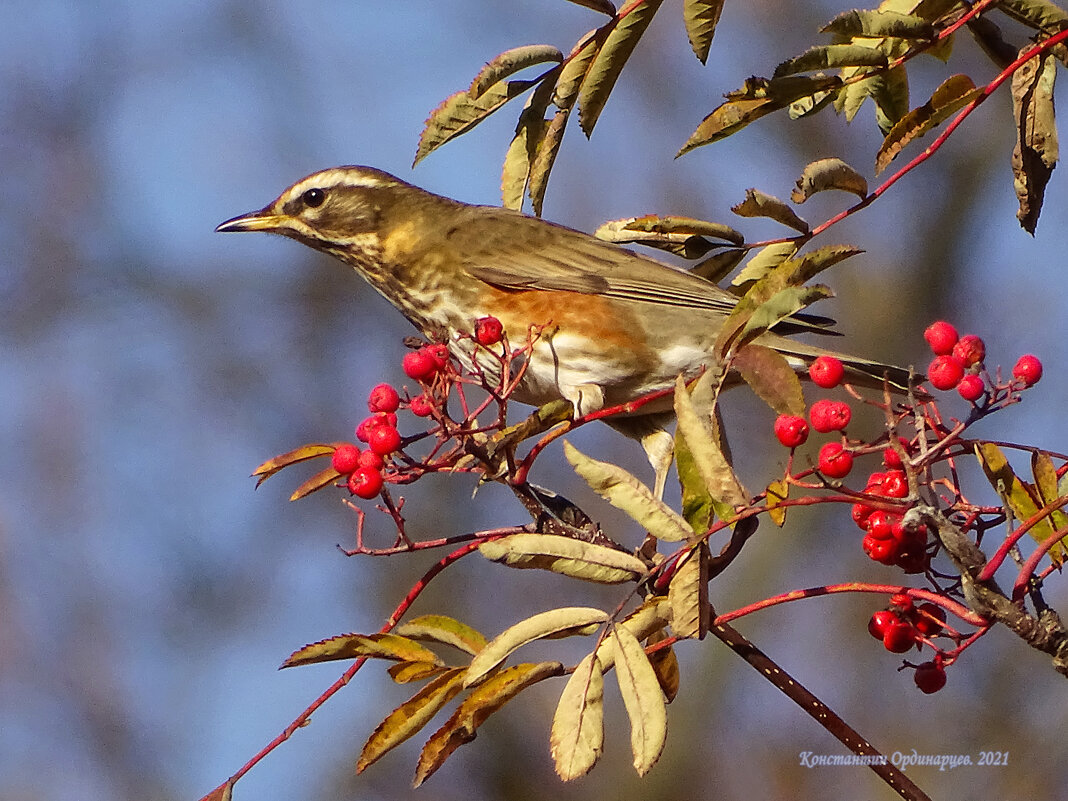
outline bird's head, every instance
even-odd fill
[[[349,166],[324,170],[305,177],[287,189],[276,199],[262,209],[238,216],[224,222],[216,228],[216,232],[243,232],[256,231],[280,234],[297,240],[318,250],[339,253],[366,246],[368,237],[374,236],[380,230],[383,213],[395,205],[399,195],[415,188],[384,172],[369,167]]]

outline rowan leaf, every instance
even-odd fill
[[[675,437],[675,455],[676,469],[681,491],[681,509],[683,517],[696,533],[707,531],[714,519],[716,512],[716,503],[709,492],[705,480],[698,469],[692,453],[685,437],[676,428]]]
[[[665,541],[678,541],[692,538],[695,534],[684,519],[661,500],[655,497],[652,491],[629,472],[613,464],[596,460],[584,455],[565,440],[564,447],[565,456],[580,477],[584,479],[593,490],[634,519],[656,538]]]
[[[746,324],[736,342],[736,353],[745,344],[751,342],[774,326],[799,311],[816,302],[833,296],[833,292],[825,285],[818,284],[809,286],[788,286],[778,291],[770,298],[757,307],[749,317]],[[802,414],[804,410],[789,413]]]
[[[394,710],[378,725],[365,744],[357,761],[356,772],[360,773],[391,750],[405,741],[422,729],[440,710],[461,691],[464,668],[453,668],[430,682],[409,699]]]
[[[701,63],[705,65],[710,48],[721,13],[726,0],[685,0],[683,8],[684,21],[689,41],[694,53]]]
[[[845,37],[869,37],[876,38],[889,37],[905,39],[932,39],[936,33],[934,27],[930,21],[920,16],[883,10],[850,10],[840,14],[822,28],[820,32],[836,34]]]
[[[982,468],[993,488],[1002,496],[1017,519],[1021,521],[1026,521],[1035,516],[1044,505],[1036,487],[1026,484],[1016,474],[1001,449],[993,443],[981,442],[975,445],[975,453]],[[1047,515],[1027,531],[1034,540],[1041,543],[1056,533],[1051,517]],[[1053,563],[1058,566],[1063,563],[1068,543],[1068,537],[1065,537],[1054,547],[1049,550],[1049,555]]]
[[[867,182],[860,173],[839,158],[826,158],[808,164],[803,170],[791,195],[791,199],[796,203],[803,203],[816,193],[829,190],[840,190],[850,192],[863,199],[868,195]]]
[[[573,105],[592,64],[603,43],[611,24],[590,31],[578,41],[563,63],[554,90],[552,101],[558,109],[569,110]]]
[[[766,246],[754,254],[731,283],[732,286],[745,290],[764,277],[777,267],[792,257],[797,253],[798,247],[796,243],[789,241],[776,243]]]
[[[672,702],[677,695],[680,684],[680,673],[678,660],[674,650],[670,645],[647,655],[656,675],[662,691],[668,703]],[[666,638],[666,632],[660,631],[649,637],[648,644],[652,645]]]
[[[808,72],[826,69],[858,66],[884,68],[889,64],[885,54],[869,47],[850,44],[832,44],[813,47],[801,54],[779,64],[773,74],[773,78],[779,78],[803,72]]]
[[[688,259],[700,258],[714,248],[723,246],[723,242],[739,245],[744,244],[744,235],[724,224],[681,217],[662,217],[654,215],[641,216],[604,222],[594,233],[598,238],[619,244],[638,243],[659,248]],[[713,243],[706,237],[712,237],[722,241]]]
[[[447,671],[447,667],[429,662],[420,661],[416,662],[401,662],[390,666],[387,671],[393,681],[398,684],[404,684],[419,681],[439,675]]]
[[[743,217],[767,217],[802,233],[808,233],[810,226],[806,221],[800,218],[788,204],[777,198],[750,187],[746,192],[745,200],[731,208],[732,212]]]
[[[708,599],[708,570],[709,554],[707,542],[702,541],[694,547],[677,568],[668,586],[668,598],[672,611],[672,631],[681,638],[694,638],[703,639],[708,630],[711,614]]]
[[[445,99],[428,117],[421,135],[413,165],[420,161],[440,146],[470,130],[500,108],[508,101],[522,94],[539,83],[539,79],[502,81],[488,88],[477,98],[472,98],[467,90],[462,90]]]
[[[545,78],[528,99],[519,117],[515,134],[508,148],[502,168],[501,186],[503,206],[521,211],[535,159],[548,130],[549,122],[545,117],[551,98],[554,85],[553,75]]]
[[[564,536],[523,533],[488,541],[479,546],[479,551],[485,558],[520,569],[544,569],[574,578],[604,584],[615,584],[638,580],[647,572],[645,564],[636,557],[626,552]]]
[[[1056,4],[1047,0],[1003,0],[999,5],[999,11],[1029,26],[1046,32],[1052,35],[1068,25],[1068,14]]]
[[[477,100],[491,87],[515,73],[534,65],[549,62],[561,62],[564,56],[556,47],[549,45],[527,45],[508,50],[500,54],[486,64],[476,76],[468,90],[471,100]]]
[[[478,728],[496,711],[526,688],[542,680],[563,674],[563,665],[557,662],[519,664],[501,671],[488,679],[468,695],[445,724],[431,736],[421,752],[417,766],[413,786],[417,787],[436,771],[456,749],[474,739]]]
[[[796,373],[784,356],[771,348],[754,343],[750,343],[740,348],[735,354],[732,365],[740,374],[750,388],[776,413],[801,416],[805,414],[806,406],[800,381]],[[751,323],[756,319],[757,315],[753,316]],[[782,292],[795,291],[791,289]]]
[[[743,248],[734,249],[732,248],[713,255],[688,269],[690,272],[716,284],[720,283],[745,257],[749,251]]]
[[[784,479],[780,479],[770,483],[766,490],[766,506],[770,519],[780,528],[784,525],[786,516],[786,508],[780,504],[788,498],[789,492],[789,483]]]
[[[564,688],[556,708],[550,733],[550,748],[555,770],[562,780],[569,781],[582,776],[589,772],[601,756],[604,738],[603,717],[603,668],[596,653],[591,653],[579,662]]]
[[[331,485],[343,476],[331,466],[322,470],[300,484],[289,497],[289,501],[297,501],[323,488]]]
[[[534,214],[540,216],[550,173],[559,151],[569,114],[567,109],[559,109],[549,123],[539,144],[531,165],[528,186],[528,191]]]
[[[274,457],[259,465],[252,473],[252,477],[258,478],[257,487],[269,478],[281,470],[291,465],[312,459],[332,455],[336,448],[336,444],[328,444],[315,443],[305,445],[286,453]]]
[[[971,79],[962,73],[949,77],[938,87],[926,103],[910,111],[896,123],[887,135],[877,154],[875,164],[876,174],[882,172],[904,147],[913,141],[921,137],[982,94],[982,89],[976,89]]]
[[[394,633],[416,640],[437,642],[451,646],[472,655],[479,653],[487,644],[486,638],[478,631],[466,624],[447,616],[434,614],[428,614],[413,619],[396,627]]]
[[[667,731],[667,717],[665,700],[656,674],[641,644],[633,634],[622,626],[612,626],[609,630],[607,640],[615,649],[615,673],[631,725],[631,743],[634,767],[640,776],[644,776],[657,762],[665,744]]]
[[[629,13],[615,20],[587,73],[579,91],[578,102],[580,128],[589,137],[620,74],[640,38],[664,0],[647,0],[643,3],[632,5]]]
[[[615,16],[616,12],[615,6],[608,0],[569,0],[571,2],[611,16]]]
[[[563,607],[536,614],[507,628],[485,646],[472,660],[467,670],[464,682],[464,687],[471,687],[479,683],[512,653],[522,646],[539,639],[552,639],[593,633],[609,617],[603,610],[587,607]]]
[[[747,495],[732,468],[720,445],[718,434],[711,425],[714,404],[711,400],[703,401],[710,395],[708,391],[711,380],[707,372],[695,383],[692,396],[681,374],[677,379],[674,398],[674,406],[678,422],[678,434],[685,442],[693,458],[694,463],[713,501],[713,505],[721,518],[729,518],[733,513],[734,508],[747,503]]]
[[[661,630],[671,622],[671,611],[669,601],[664,596],[651,596],[645,600],[641,606],[631,612],[619,625],[625,628],[639,640],[644,640],[656,632]]]
[[[335,636],[307,645],[290,655],[283,663],[281,667],[285,668],[313,663],[365,657],[412,662],[422,661],[442,665],[441,659],[431,650],[410,639],[390,633],[377,633],[372,635],[349,634]]]
[[[1014,115],[1018,134],[1012,156],[1014,186],[1019,202],[1017,217],[1022,227],[1033,235],[1036,229],[1044,198],[1045,189],[1059,158],[1059,148],[1054,109],[1054,85],[1056,73],[1056,59],[1051,52],[1044,52],[1027,61],[1012,75],[1012,91]]]

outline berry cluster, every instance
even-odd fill
[[[809,410],[809,421],[797,415],[779,415],[774,424],[774,433],[783,446],[793,449],[807,442],[810,421],[811,428],[820,433],[844,432],[851,420],[852,411],[849,405],[842,401],[822,399],[812,404]],[[819,451],[819,469],[826,476],[837,479],[844,478],[853,468],[853,455],[840,441],[827,442]],[[817,358],[809,367],[809,376],[813,383],[822,388],[833,388],[842,382],[845,372],[842,362],[835,357],[825,355]]]
[[[946,321],[936,321],[925,330],[924,336],[934,356],[927,370],[927,378],[935,389],[945,391],[956,389],[961,397],[970,402],[977,403],[997,393],[1000,387],[990,386],[984,378],[985,342],[979,337],[970,333],[959,337],[956,328]],[[1018,359],[1013,369],[1013,381],[1020,389],[1032,386],[1042,377],[1042,366],[1038,358],[1029,353]]]
[[[872,637],[881,641],[886,649],[892,653],[903,654],[914,646],[919,650],[924,642],[942,633],[946,620],[945,610],[933,603],[926,602],[916,606],[907,594],[899,593],[891,596],[888,608],[874,613],[868,622],[868,630]],[[947,682],[941,654],[937,653],[934,660],[915,666],[914,681],[921,691],[928,694],[939,691]]]

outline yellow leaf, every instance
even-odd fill
[[[667,724],[666,704],[656,673],[637,638],[623,626],[611,626],[607,640],[614,646],[615,654],[614,666],[617,679],[631,725],[631,742],[634,767],[640,776],[644,776],[655,764],[661,754],[666,740]]]
[[[555,770],[562,780],[569,781],[584,775],[595,765],[603,750],[603,668],[596,654],[589,654],[576,666],[561,695],[554,715],[550,736],[550,746]]]
[[[393,633],[417,640],[438,642],[449,645],[473,655],[482,650],[487,642],[486,638],[479,632],[466,624],[444,615],[429,614],[415,618],[397,627]]]
[[[693,548],[672,577],[668,587],[668,598],[672,611],[672,630],[681,638],[703,638],[707,632],[710,621],[710,607],[708,601],[708,567],[709,555],[707,543],[703,542]]]
[[[346,659],[353,659],[363,657],[415,662],[423,661],[441,665],[442,661],[435,653],[414,641],[394,634],[377,633],[370,635],[349,634],[337,636],[307,645],[295,652],[281,664],[283,668],[307,664]]]
[[[513,535],[486,542],[479,546],[480,553],[488,559],[521,569],[544,569],[583,580],[599,583],[614,584],[637,580],[647,572],[645,563],[629,553],[563,536],[530,533]]]

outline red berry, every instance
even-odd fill
[[[819,469],[827,477],[838,479],[843,478],[851,471],[853,464],[853,456],[840,442],[828,442],[819,451],[818,463]]]
[[[885,474],[877,494],[890,498],[903,498],[907,496],[909,491],[907,478],[904,472],[900,470],[891,470]]]
[[[394,412],[398,409],[400,400],[397,392],[390,384],[382,383],[373,388],[369,394],[368,399],[368,406],[371,412]]]
[[[891,446],[887,446],[883,452],[883,461],[886,466],[893,469],[899,469],[903,467],[903,463],[901,457],[895,449]],[[897,437],[898,440],[906,454],[909,453],[909,441],[903,437]]]
[[[873,560],[885,565],[889,565],[893,564],[898,555],[898,545],[892,538],[888,539],[878,539],[867,533],[862,540],[862,547],[865,553]]]
[[[402,359],[402,368],[406,375],[416,381],[425,381],[431,378],[438,370],[438,365],[434,358],[422,348],[421,350],[408,352]]]
[[[866,525],[866,529],[869,535],[875,539],[880,540],[892,539],[892,528],[895,522],[899,520],[900,516],[893,513],[880,510],[876,510],[869,515]]]
[[[369,442],[371,433],[374,429],[385,426],[396,428],[397,418],[396,413],[390,412],[377,412],[366,418],[358,425],[355,431],[355,435],[357,439],[365,443]]]
[[[372,429],[369,433],[369,437],[368,444],[370,449],[377,454],[384,456],[392,453],[400,447],[402,439],[399,433],[395,427],[385,425],[381,425]]]
[[[937,321],[928,326],[924,333],[924,337],[934,354],[941,355],[950,353],[958,340],[958,334],[956,330],[950,323],[943,321]]]
[[[890,596],[889,605],[893,608],[898,610],[903,613],[909,613],[913,607],[913,603],[911,597],[906,593],[895,593]]]
[[[985,358],[985,343],[981,338],[975,335],[969,334],[960,338],[953,348],[952,352],[952,356],[957,359],[960,363],[966,367],[981,364]]]
[[[897,619],[891,611],[887,610],[881,610],[874,613],[871,617],[868,624],[868,630],[872,637],[879,640],[883,639],[885,632]]]
[[[334,470],[343,475],[347,475],[357,468],[360,452],[359,448],[353,444],[346,443],[336,447],[332,455],[332,466]]]
[[[883,483],[886,479],[887,473],[883,472],[873,472],[868,479],[865,488],[865,492],[869,492],[875,494],[881,494],[881,490]]]
[[[938,355],[931,363],[927,372],[928,379],[935,388],[943,391],[955,388],[963,376],[964,370],[962,364],[951,355]]]
[[[489,346],[497,343],[501,341],[503,334],[503,325],[496,317],[490,316],[478,318],[475,324],[475,338],[478,343],[484,346]]]
[[[1022,382],[1025,387],[1030,387],[1036,383],[1041,379],[1043,370],[1041,362],[1035,355],[1027,354],[1020,357],[1013,368],[1013,374],[1014,378]]]
[[[433,401],[424,394],[422,394],[411,399],[409,407],[410,411],[415,415],[421,417],[429,417],[433,412]]]
[[[916,640],[916,633],[914,628],[909,624],[898,621],[890,624],[884,633],[883,640],[884,647],[889,651],[893,653],[903,653],[909,650],[914,644]]]
[[[351,474],[348,481],[348,487],[351,493],[365,499],[375,498],[381,491],[385,481],[380,472],[364,467],[359,467]]]
[[[421,350],[427,353],[434,361],[438,371],[444,369],[449,360],[449,353],[448,346],[443,343],[435,343],[423,347]]]
[[[957,387],[957,391],[963,399],[971,402],[975,402],[984,396],[986,392],[984,382],[981,376],[969,373],[964,375]]]
[[[808,424],[802,417],[791,415],[780,415],[774,422],[774,432],[777,438],[784,447],[795,448],[803,444],[807,439],[809,431]]]
[[[922,614],[917,614],[914,625],[922,634],[929,637],[937,635],[942,631],[946,618],[946,614],[943,608],[933,603],[928,602],[920,605],[916,610]]]
[[[372,450],[367,450],[360,454],[358,460],[358,467],[370,469],[375,471],[379,471],[383,468],[384,464],[382,456]]]
[[[861,503],[855,503],[851,508],[851,515],[853,520],[859,528],[866,530],[867,526],[867,520],[875,510],[871,507]]]
[[[822,399],[812,405],[809,415],[813,427],[817,432],[824,433],[844,430],[851,420],[851,409],[846,402]]]
[[[844,367],[841,361],[833,356],[823,355],[813,361],[808,370],[809,376],[813,383],[822,388],[833,388],[841,382],[844,376]]]
[[[919,665],[914,672],[914,682],[919,689],[926,694],[936,693],[946,685],[946,674],[944,668],[940,665],[934,662],[926,662]]]

